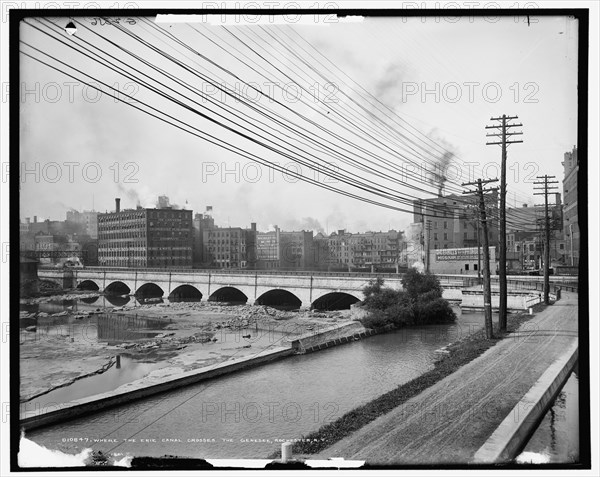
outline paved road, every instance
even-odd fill
[[[578,339],[578,317],[577,294],[563,293],[563,299],[538,314],[510,337],[500,342],[473,361],[419,395],[372,422],[352,435],[340,441],[313,458],[343,457],[349,459],[365,460],[371,464],[410,464],[467,463],[552,362],[562,354],[569,345]]]

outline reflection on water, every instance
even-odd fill
[[[109,344],[115,344],[127,341],[133,341],[143,339],[152,338],[173,321],[170,320],[140,317],[136,315],[118,315],[114,314],[102,314],[97,316],[98,341],[105,341]]]
[[[74,401],[80,399],[115,389],[122,385],[141,378],[145,376],[151,371],[160,367],[160,363],[146,363],[136,362],[126,355],[119,355],[117,364],[112,366],[103,373],[80,379],[68,386],[56,389],[48,393],[22,404],[22,410],[28,411],[32,411]]]
[[[123,296],[113,295],[105,295],[104,298],[106,301],[112,305],[117,307],[124,306],[130,302],[131,298],[127,295]]]
[[[93,297],[81,298],[81,300],[83,303],[90,304],[94,303],[98,301],[100,297],[98,296]]]
[[[519,463],[539,462],[554,463],[571,463],[579,461],[579,396],[578,369],[576,368],[572,373],[538,427],[516,460]]]

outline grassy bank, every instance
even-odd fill
[[[486,340],[484,329],[463,338],[447,347],[450,352],[449,356],[442,361],[436,364],[435,368],[410,381],[347,413],[336,420],[323,426],[318,430],[306,436],[307,441],[294,443],[293,448],[293,454],[315,454],[320,452],[412,398],[456,371],[461,367],[473,360],[495,345],[500,340],[504,339],[517,329],[521,324],[530,320],[532,316],[525,313],[508,315],[507,332],[501,334],[497,328],[497,323],[494,324],[494,339]],[[536,305],[533,311],[538,312],[543,309],[544,305]],[[279,454],[271,457],[278,458]]]

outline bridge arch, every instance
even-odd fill
[[[256,299],[255,304],[260,305],[267,305],[275,308],[294,309],[300,308],[302,304],[301,300],[294,294],[288,290],[280,289],[274,289],[266,292]]]
[[[229,286],[225,286],[218,289],[209,296],[208,301],[213,302],[219,302],[236,303],[243,304],[247,303],[248,299],[247,295],[237,288]]]
[[[100,288],[98,284],[95,281],[87,279],[89,280],[84,280],[80,282],[77,286],[77,289],[81,290],[94,291],[98,291]]]
[[[128,295],[131,293],[131,289],[126,284],[121,281],[112,282],[105,288],[104,293],[110,295]]]
[[[188,284],[184,284],[177,287],[170,293],[168,297],[169,301],[176,302],[198,302],[202,300],[203,294],[197,288],[193,286]]]
[[[314,300],[311,306],[311,309],[327,311],[349,309],[351,305],[360,301],[358,298],[351,294],[343,292],[329,292]]]
[[[162,298],[164,294],[164,290],[159,286],[151,282],[149,282],[142,285],[136,290],[135,295],[136,297],[145,298]]]

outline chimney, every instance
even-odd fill
[[[115,212],[118,213],[120,212],[120,198],[115,198]]]
[[[34,215],[33,220],[34,223],[37,223],[37,215]]]
[[[256,223],[251,223],[251,229],[254,233],[255,231],[256,233],[257,227]]]
[[[30,222],[30,218],[28,216],[26,219],[26,222],[29,226]]]
[[[525,202],[523,205],[523,208],[527,208],[528,206]]]

